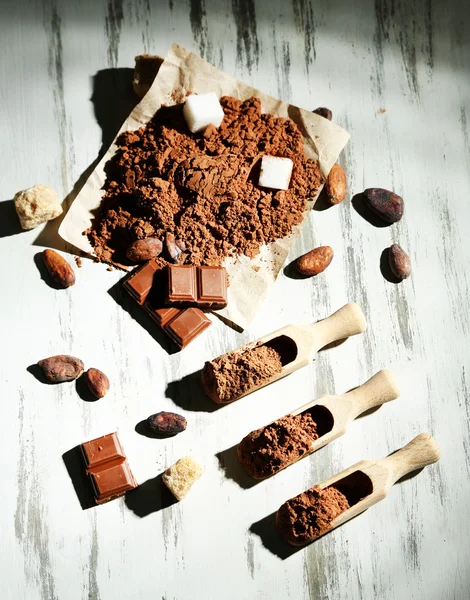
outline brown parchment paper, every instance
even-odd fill
[[[323,175],[327,175],[350,136],[344,129],[308,110],[301,109],[264,94],[258,90],[240,82],[175,43],[170,49],[150,89],[123,124],[118,135],[124,131],[137,129],[146,124],[161,106],[174,104],[175,91],[201,93],[213,91],[219,96],[230,95],[243,100],[255,95],[261,99],[263,111],[279,117],[289,117],[298,125],[304,137],[307,157],[318,158]],[[253,260],[245,256],[228,259],[224,263],[230,278],[227,308],[218,313],[243,329],[248,326],[274,283],[286,258],[294,236],[300,232],[301,224],[294,228],[293,235],[262,247],[261,252]],[[90,227],[94,211],[100,204],[105,180],[104,165],[118,150],[114,140],[107,152],[90,176],[71,206],[59,229],[60,237],[91,256],[95,253],[83,232]],[[308,206],[312,206],[317,198],[312,198]]]

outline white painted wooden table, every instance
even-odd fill
[[[0,116],[2,143],[0,245],[2,263],[1,324],[1,563],[2,599],[186,599],[297,598],[468,599],[470,571],[469,313],[470,142],[469,27],[468,3],[394,0],[264,2],[260,0],[131,1],[2,0],[0,8],[1,71]],[[20,233],[11,200],[16,191],[37,183],[49,183],[70,201],[83,181],[81,176],[120,125],[132,102],[130,78],[134,55],[145,51],[163,55],[175,40],[246,82],[305,108],[327,105],[353,136],[342,157],[352,193],[375,185],[402,192],[407,206],[404,219],[390,228],[374,228],[355,211],[349,200],[327,211],[314,211],[290,258],[320,243],[332,245],[336,254],[330,269],[316,279],[301,281],[282,276],[249,331],[238,335],[219,322],[181,354],[170,354],[108,292],[122,275],[85,260],[75,288],[56,292],[43,282],[33,259],[44,245],[57,246],[54,228]],[[431,431],[443,449],[441,463],[396,486],[386,501],[307,548],[285,557],[272,531],[269,517],[283,501],[360,459],[382,457],[422,431]],[[358,301],[368,318],[368,332],[320,355],[315,364],[233,405],[214,411],[191,386],[172,383],[200,369],[204,361],[289,322],[307,323],[325,316],[347,301]],[[273,478],[248,489],[235,469],[231,448],[249,431],[324,393],[341,393],[362,382],[382,367],[390,367],[401,382],[401,399],[357,421],[343,438]],[[83,511],[61,456],[80,442],[117,429],[138,481],[147,482],[134,502],[117,501]],[[46,387],[26,369],[39,359],[55,353],[71,353],[108,373],[113,386],[107,397],[95,403],[83,402],[72,383]],[[154,477],[187,452],[202,460],[207,472],[183,503],[165,506]],[[186,414],[188,431],[168,441],[149,439],[134,431],[137,422],[164,408]],[[383,279],[379,267],[381,252],[394,241],[404,246],[413,258],[413,278],[397,286]]]

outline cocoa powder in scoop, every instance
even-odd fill
[[[241,351],[237,350],[226,354],[211,361],[205,363],[202,373],[202,381],[205,393],[216,403],[229,403],[252,391],[258,386],[269,382],[271,378],[282,370],[281,358],[278,352],[271,347],[260,345]]]
[[[231,97],[221,97],[225,118],[218,129],[210,125],[202,135],[190,133],[183,118],[182,105],[161,108],[147,125],[136,131],[122,133],[117,140],[118,150],[105,167],[107,177],[104,187],[105,193],[92,225],[86,232],[99,261],[127,264],[125,250],[136,240],[152,237],[163,240],[169,232],[186,244],[186,263],[219,265],[226,256],[244,254],[252,258],[258,253],[262,244],[287,236],[302,219],[307,200],[315,196],[323,180],[318,162],[305,156],[303,138],[297,126],[290,120],[262,113],[260,100],[253,97],[243,102]],[[257,185],[260,158],[264,154],[291,158],[294,164],[289,191],[280,191],[261,188]]]
[[[250,433],[241,441],[237,449],[238,458],[247,473],[255,478],[263,478],[273,475],[286,466],[296,461],[310,451],[312,442],[318,439],[317,425],[309,411],[298,415],[287,415],[264,427]]]
[[[316,486],[285,502],[278,510],[276,520],[278,530],[282,538],[287,542],[294,545],[301,545],[319,537],[331,529],[331,522],[350,507],[349,503],[345,495],[336,488],[332,486],[322,489]]]

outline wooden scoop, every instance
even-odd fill
[[[389,370],[381,370],[362,385],[343,395],[324,395],[304,405],[286,416],[295,416],[308,411],[317,425],[318,438],[312,442],[308,451],[283,464],[276,472],[261,476],[252,470],[250,463],[241,459],[243,453],[239,451],[239,459],[246,472],[252,477],[259,480],[270,476],[314,452],[344,434],[350,422],[366,411],[395,399],[399,397],[399,389],[395,379]]]
[[[285,530],[279,522],[279,510],[277,517],[278,528],[283,532],[283,536],[291,545],[302,545],[309,542],[339,526],[358,515],[386,497],[395,482],[408,474],[438,461],[440,457],[440,449],[430,434],[422,433],[401,449],[387,457],[377,461],[364,460],[359,462],[342,472],[330,478],[319,485],[321,489],[332,487],[340,491],[347,499],[350,507],[332,520],[328,527],[317,536],[297,542],[294,538],[286,536]]]
[[[221,400],[218,395],[215,383],[205,373],[208,363],[203,371],[203,382],[205,391],[211,399],[220,404],[227,404],[280,379],[309,364],[313,356],[323,347],[331,343],[363,332],[366,328],[365,318],[359,306],[354,303],[348,303],[330,316],[321,321],[305,326],[289,325],[263,337],[256,342],[253,342],[234,351],[234,353],[240,354],[259,345],[266,345],[277,351],[281,358],[282,370],[278,373],[245,392],[232,397],[228,400]]]

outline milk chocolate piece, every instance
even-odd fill
[[[104,503],[120,496],[124,494],[128,491],[137,487],[136,483],[126,460],[124,462],[115,464],[95,473],[90,473],[96,502],[98,504]]]
[[[117,435],[117,433],[112,433],[90,441],[83,443],[81,447],[82,453],[86,467],[88,473],[96,471],[103,468],[108,464],[127,459],[125,455]]]
[[[208,266],[202,266],[197,268],[198,300],[198,306],[206,306],[215,309],[224,308],[227,304],[227,276],[224,267]]]
[[[217,309],[224,308],[227,304],[227,283],[226,272],[223,267],[211,266],[196,267],[191,265],[169,265],[166,270],[167,276],[167,293],[165,297],[165,304],[172,306],[188,307],[192,306],[200,308],[216,310]]]
[[[151,304],[147,303],[145,306],[145,309],[148,315],[156,322],[159,327],[163,328],[174,318],[182,311],[176,307],[162,308],[153,308]]]
[[[122,447],[116,433],[111,433],[82,444],[81,449],[87,473],[90,477],[94,492],[96,504],[100,504],[116,498],[133,489],[138,485],[131,471]]]
[[[124,282],[123,287],[140,305],[143,305],[148,297],[153,285],[155,274],[162,268],[153,260],[151,260],[147,263],[128,279]]]
[[[185,347],[207,328],[211,325],[210,319],[200,310],[196,308],[190,308],[182,310],[178,316],[169,322],[163,329],[167,334],[181,349]]]

